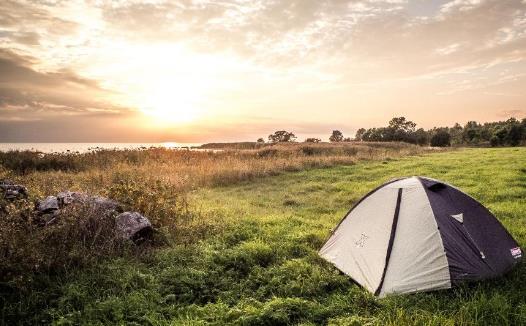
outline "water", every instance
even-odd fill
[[[59,152],[78,152],[83,153],[95,148],[112,149],[137,149],[143,147],[149,148],[150,147],[157,147],[174,148],[198,146],[202,144],[194,143],[185,143],[165,142],[163,143],[0,143],[0,151],[19,150],[32,150],[46,153]]]

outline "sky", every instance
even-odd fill
[[[294,132],[300,140],[309,136],[327,139],[333,129],[338,129],[352,137],[358,128],[384,126],[393,116],[404,116],[426,129],[474,120],[482,122],[526,117],[526,0],[242,0],[112,1],[19,1],[1,0],[0,5],[0,142],[201,142],[254,140],[281,129]]]

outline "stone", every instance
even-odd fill
[[[118,232],[122,238],[128,239],[136,241],[144,237],[149,234],[152,230],[152,226],[149,220],[138,212],[123,212],[116,217],[116,228]]]
[[[93,196],[89,198],[88,203],[90,205],[94,208],[105,212],[105,214],[117,213],[122,212],[122,208],[120,203],[114,200],[105,197],[99,196]]]
[[[59,209],[59,205],[57,197],[53,196],[49,196],[44,199],[39,201],[38,200],[37,209],[40,214],[49,213]]]
[[[88,206],[92,209],[103,212],[105,214],[111,214],[118,213],[122,212],[122,207],[120,203],[114,200],[105,197],[99,196],[91,196],[80,192],[64,191],[57,194],[58,203],[61,209],[69,205],[74,204],[80,204]]]
[[[0,181],[0,189],[3,190],[5,199],[11,200],[23,198],[27,198],[28,195],[27,188],[21,185],[14,184],[14,183],[8,180],[4,180]]]
[[[56,223],[58,219],[60,214],[60,210],[54,210],[50,212],[42,214],[39,217],[35,222],[41,226],[45,226],[50,225]]]
[[[75,203],[82,203],[86,201],[88,197],[86,194],[80,192],[64,191],[57,194],[57,199],[60,207],[62,207]]]

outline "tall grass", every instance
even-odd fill
[[[85,153],[57,153],[47,154],[23,151],[0,152],[0,174],[0,178],[5,177],[30,183],[34,193],[39,195],[69,188],[99,193],[113,184],[115,179],[121,179],[125,176],[146,183],[161,179],[182,192],[202,186],[225,185],[258,177],[274,175],[287,171],[299,171],[307,168],[326,167],[344,164],[352,164],[362,160],[382,160],[409,155],[425,153],[431,149],[403,143],[370,143],[312,144],[296,143],[294,144],[278,144],[255,149],[238,150],[226,148],[217,150],[175,150],[160,148],[154,148],[142,150],[102,150]]]

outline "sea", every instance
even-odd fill
[[[0,143],[0,152],[4,152],[14,150],[18,150],[22,151],[27,150],[36,151],[46,153],[57,153],[76,152],[83,153],[94,150],[101,149],[116,149],[120,150],[156,147],[160,147],[173,149],[184,148],[190,148],[200,146],[200,143],[188,143],[166,142],[160,143]]]

